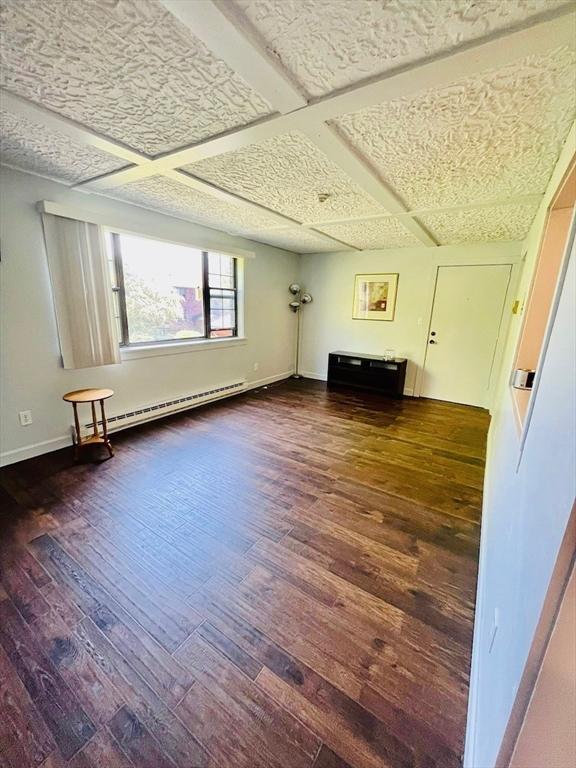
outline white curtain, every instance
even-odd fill
[[[49,214],[43,214],[43,225],[63,364],[64,368],[81,368],[120,363],[119,345],[113,309],[113,299],[103,232],[99,225]]]

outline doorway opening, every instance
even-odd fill
[[[491,379],[498,341],[501,332],[504,309],[512,272],[512,264],[479,264],[480,265],[444,266],[438,267],[421,393],[424,397],[482,407],[488,407]]]
[[[563,179],[549,208],[541,242],[535,271],[524,313],[524,319],[516,354],[513,370],[523,369],[529,371],[538,371],[545,351],[546,336],[554,306],[554,300],[561,275],[574,215],[576,202],[576,161],[575,159]],[[534,388],[522,389],[511,386],[512,395],[518,430],[521,432],[527,424],[536,386]]]

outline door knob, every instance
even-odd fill
[[[429,344],[436,344],[437,342],[433,339],[432,338],[429,342]]]

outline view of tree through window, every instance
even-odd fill
[[[202,286],[203,260],[201,251],[183,246],[123,234],[119,236],[123,271],[126,311],[130,342],[136,343],[199,337],[205,336]]]
[[[123,344],[140,344],[208,337],[228,337],[237,335],[236,267],[234,258],[224,254],[204,252],[194,248],[127,234],[108,233],[110,264],[119,334]]]

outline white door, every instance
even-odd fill
[[[479,265],[475,266],[447,266],[438,268],[431,323],[429,331],[421,394],[425,397],[485,407],[487,403],[493,364],[511,271],[511,265]]]

